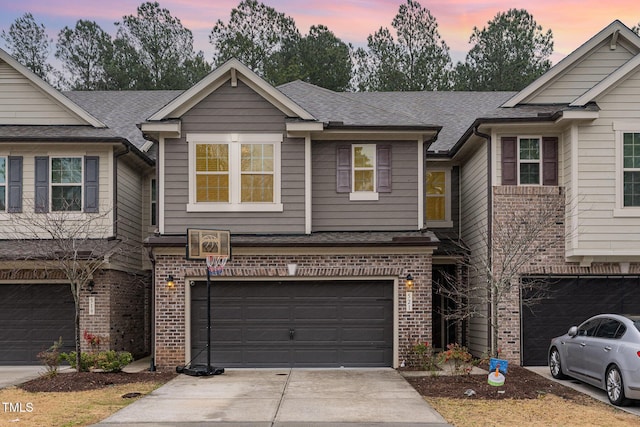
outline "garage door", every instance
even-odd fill
[[[74,348],[74,319],[75,307],[69,285],[31,284],[23,284],[17,285],[0,285],[0,364],[9,365],[40,364],[37,358],[37,353],[50,347],[61,335],[67,351]]]
[[[554,279],[550,280],[551,298],[530,308],[522,308],[522,326],[523,364],[527,366],[538,366],[547,365],[547,356],[548,348],[551,338],[566,333],[570,326],[576,325],[593,315],[603,313],[635,314],[640,312],[640,281],[638,277],[587,277]]]
[[[212,347],[212,365],[227,367],[367,367],[392,366],[393,348],[393,283],[388,281],[362,281],[334,282],[324,281],[302,282],[223,282],[214,280],[211,287]],[[192,357],[203,351],[194,361],[199,363],[206,362],[207,319],[206,306],[206,282],[197,282],[192,288],[191,333]]]

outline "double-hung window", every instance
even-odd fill
[[[451,191],[450,187],[451,177],[451,169],[428,169],[426,173],[425,188],[425,209],[427,224],[432,227],[449,227],[453,226],[451,219]]]
[[[283,211],[280,199],[280,155],[283,138],[281,134],[188,134],[190,169],[190,184],[188,211]]]
[[[0,211],[5,213],[6,209],[7,182],[7,157],[0,157]]]
[[[374,201],[379,199],[379,193],[390,193],[392,180],[391,171],[391,145],[385,144],[352,144],[337,146],[336,183],[336,193],[349,193],[349,200],[356,201]]]
[[[83,176],[82,157],[51,157],[51,211],[82,211],[82,194]]]
[[[558,137],[523,136],[517,137],[501,137],[501,161],[502,185],[539,185],[558,186]]]
[[[622,137],[623,141],[623,192],[622,196],[623,202],[623,207],[640,207],[640,132],[625,132]]]

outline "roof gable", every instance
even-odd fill
[[[237,85],[237,79],[240,79],[252,89],[288,116],[300,118],[306,120],[315,120],[315,118],[303,108],[272,86],[236,59],[230,59],[200,81],[150,117],[148,121],[158,121],[178,118],[205,98],[225,83],[231,81],[232,86]]]
[[[7,125],[90,125],[97,128],[102,128],[106,127],[103,123],[87,112],[39,77],[30,70],[18,62],[5,51],[0,48],[0,105],[11,105],[11,116],[3,116],[0,112],[0,124]]]
[[[586,81],[581,83],[586,87],[581,89],[574,86],[573,90],[561,89],[562,93],[558,99],[551,96],[545,97],[545,91],[551,92],[550,87],[565,76],[595,53],[609,50],[613,52],[617,49],[619,53],[615,63],[615,67],[620,67],[640,52],[640,38],[632,31],[618,20],[616,20],[602,30],[562,60],[543,75],[506,102],[501,106],[508,107],[531,103],[570,103],[597,85],[612,72],[604,70],[601,75],[593,77],[597,81],[590,82]],[[608,65],[614,63],[607,58]]]

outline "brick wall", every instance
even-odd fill
[[[275,277],[288,277],[287,263],[296,263],[298,267],[296,276],[302,277],[346,279],[360,277],[398,278],[399,288],[397,304],[399,315],[398,321],[399,353],[399,361],[403,360],[410,342],[417,340],[431,341],[432,322],[431,263],[431,255],[420,254],[402,255],[352,255],[247,256],[235,256],[225,266],[223,277],[251,277],[268,280]],[[183,255],[156,255],[156,327],[155,334],[156,344],[155,359],[157,367],[172,369],[185,363],[186,328],[185,309],[185,277],[194,278],[206,277],[206,273],[204,261],[187,261]],[[405,277],[410,274],[414,277],[413,298],[413,310],[407,313],[405,295]],[[175,280],[175,288],[167,288],[167,275],[173,275]]]
[[[520,296],[519,279],[520,275],[544,275],[548,274],[563,275],[621,274],[619,263],[594,263],[588,266],[565,262],[565,239],[569,236],[564,223],[566,203],[563,187],[534,187],[501,186],[493,189],[494,199],[494,245],[499,245],[499,230],[509,227],[509,223],[520,221],[530,229],[538,227],[541,223],[536,224],[536,219],[542,215],[551,214],[547,219],[549,223],[540,234],[535,237],[536,242],[527,257],[527,261],[518,268],[519,275],[511,280],[511,288],[499,308],[499,339],[498,346],[502,356],[516,363],[521,362],[520,319]],[[640,272],[640,265],[632,263],[628,272],[632,274]],[[494,266],[499,265],[501,255],[494,250]]]
[[[112,270],[108,270],[99,273],[94,276],[95,287],[90,295],[86,289],[80,297],[81,319],[81,336],[85,330],[90,333],[101,337],[102,341],[99,350],[130,351],[135,359],[150,354],[150,331],[148,322],[150,315],[150,276],[128,274],[124,272]],[[95,314],[89,314],[89,297],[95,298]],[[91,349],[89,345],[81,339],[83,352]]]

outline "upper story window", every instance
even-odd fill
[[[35,157],[35,212],[63,211],[93,213],[99,212],[99,157],[95,156],[73,157]]]
[[[451,169],[434,169],[428,168],[425,181],[425,213],[428,226],[433,227],[452,227],[451,214],[451,191],[450,187],[451,179]]]
[[[157,179],[151,179],[150,209],[150,217],[151,225],[157,225]]]
[[[7,161],[6,157],[0,157],[0,211],[6,211],[6,198],[7,190],[6,192],[7,178]]]
[[[636,207],[640,206],[640,133],[629,133],[623,133],[623,207]]]
[[[83,174],[82,161],[82,157],[53,157],[51,161],[51,211],[81,211],[82,203],[82,178]]]
[[[517,137],[501,137],[502,173],[502,185],[558,185],[558,137],[533,137],[529,136]]]
[[[280,153],[283,134],[188,134],[190,169],[190,193],[188,211],[283,211],[280,201]]]
[[[391,146],[386,144],[353,144],[351,145],[341,145],[337,147],[336,182],[336,192],[341,193],[349,193],[350,200],[379,200],[379,193],[391,192]]]

